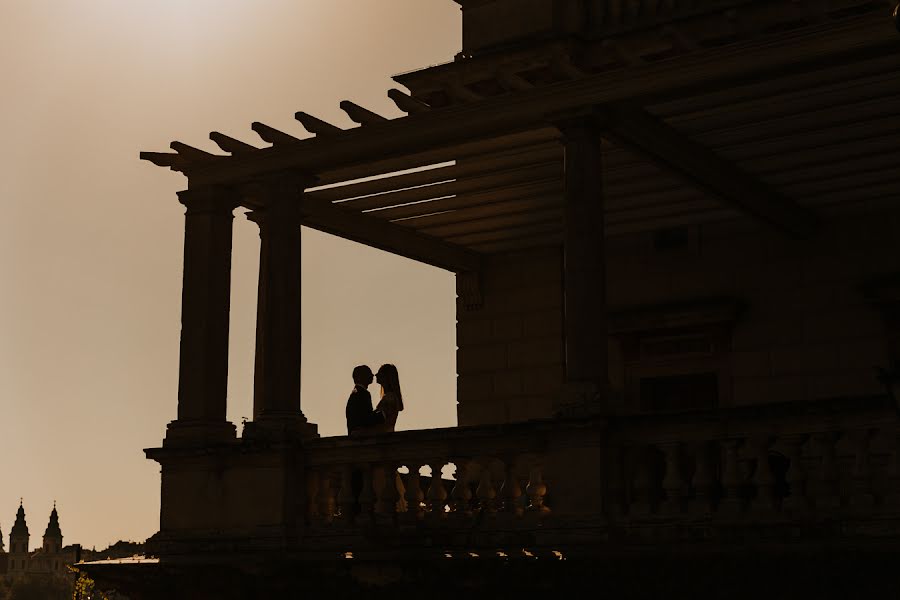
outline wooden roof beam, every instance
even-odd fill
[[[661,34],[666,38],[670,40],[673,46],[684,52],[688,52],[697,50],[701,47],[696,40],[678,26],[671,24],[661,27]]]
[[[159,152],[141,152],[139,156],[141,160],[146,160],[157,166],[167,167],[174,171],[187,174],[190,169],[206,166],[214,162],[219,158],[226,158],[222,156],[218,156],[188,145],[178,141],[172,141],[170,147],[175,153]]]
[[[431,107],[427,104],[411,96],[396,88],[392,88],[387,93],[388,97],[395,103],[400,110],[409,114],[415,114],[430,111]]]
[[[251,155],[218,160],[191,173],[194,185],[241,183],[266,172],[294,169],[320,174],[320,181],[325,184],[460,158],[497,149],[501,143],[510,148],[509,139],[547,124],[546,115],[612,102],[639,102],[645,105],[703,93],[740,81],[743,86],[770,79],[851,65],[861,60],[896,52],[900,45],[900,39],[890,27],[874,31],[867,17],[842,26],[836,35],[823,38],[819,31],[749,46],[757,51],[757,61],[736,60],[749,51],[746,45],[736,49],[723,48],[712,56],[699,52],[691,58],[685,57],[682,68],[675,70],[665,61],[649,63],[614,76],[594,75],[521,92],[411,115],[376,126],[350,129],[333,138],[309,139],[292,146],[262,150]]]
[[[202,150],[191,146],[178,141],[174,141],[170,143],[170,148],[176,151],[181,156],[190,162],[209,162],[215,160],[217,156]]]
[[[482,267],[482,256],[475,252],[441,240],[363,213],[341,207],[330,202],[304,196],[300,202],[304,225],[334,235],[457,273],[464,272],[479,272]]]
[[[182,172],[186,166],[184,157],[177,153],[159,152],[150,152],[144,151],[139,154],[140,160],[145,160],[157,166],[163,167],[167,167],[174,171]]]
[[[499,84],[505,89],[509,91],[523,91],[531,89],[535,86],[508,68],[504,68],[499,70],[496,77]]]
[[[797,238],[807,237],[815,231],[818,220],[814,213],[800,206],[709,149],[693,141],[642,108],[618,105],[607,108],[609,135],[616,142],[639,153],[653,162],[685,177],[698,187],[722,199],[728,204]]]
[[[572,62],[571,57],[567,54],[559,52],[555,54],[551,60],[551,67],[552,71],[562,78],[567,79],[579,79],[584,77],[588,74]]]
[[[348,116],[351,120],[363,126],[373,124],[381,123],[387,121],[387,118],[374,112],[364,108],[348,100],[340,102],[340,107]]]
[[[271,144],[276,145],[295,143],[301,141],[297,138],[260,122],[253,122],[250,128],[257,133],[261,139]]]
[[[630,50],[621,43],[615,40],[607,39],[601,43],[601,47],[608,51],[621,63],[627,66],[632,66],[645,64],[646,62],[642,57]]]
[[[224,151],[234,155],[246,154],[258,150],[258,148],[252,145],[215,131],[209,134],[210,139],[214,142]]]
[[[310,114],[302,111],[297,111],[294,116],[296,120],[300,122],[305,129],[312,134],[323,137],[332,135],[343,131],[343,129],[325,121],[317,118]]]
[[[457,79],[453,78],[445,82],[443,86],[446,93],[454,100],[461,103],[476,102],[483,99],[481,95],[471,90],[467,86]]]

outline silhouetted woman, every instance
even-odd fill
[[[388,432],[394,432],[398,414],[404,407],[397,368],[391,364],[383,364],[375,375],[376,380],[381,386],[381,399],[376,407],[375,412],[383,416],[385,422],[376,427],[377,431]]]

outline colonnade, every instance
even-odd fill
[[[272,434],[288,432],[305,436],[314,431],[302,413],[300,389],[301,339],[301,222],[300,197],[314,179],[305,175],[277,174],[263,181],[240,187],[211,186],[179,192],[179,200],[185,207],[184,268],[177,419],[168,425],[165,445],[206,445],[236,440],[235,426],[226,420],[233,221],[234,210],[241,205],[252,208],[247,217],[260,227],[260,247],[253,413],[253,431]]]
[[[169,424],[165,445],[207,445],[236,440],[236,429],[226,418],[233,211],[240,205],[252,209],[248,217],[259,226],[261,236],[255,358],[253,421],[245,433],[261,434],[277,432],[304,435],[314,434],[301,409],[300,384],[301,342],[301,197],[316,178],[300,173],[277,173],[263,180],[240,186],[206,186],[178,193],[180,202],[185,205],[184,273],[177,419]],[[607,326],[605,304],[605,266],[600,124],[592,115],[565,119],[557,123],[565,150],[565,219],[563,281],[565,358],[567,383],[559,409],[577,413],[602,411],[607,387]]]

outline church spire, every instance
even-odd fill
[[[54,504],[47,527],[44,534],[44,538],[62,539],[62,535],[59,523],[59,519],[55,501]]]
[[[28,537],[29,533],[25,517],[25,512],[23,506],[22,499],[20,499],[20,505],[18,509],[15,522],[10,532],[10,538],[15,537]]]

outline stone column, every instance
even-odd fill
[[[873,279],[864,283],[861,290],[870,302],[881,314],[883,320],[888,364],[880,365],[878,377],[888,393],[900,408],[900,271]]]
[[[185,224],[183,285],[177,420],[169,424],[164,445],[206,445],[235,440],[235,426],[226,420],[226,409],[233,211],[238,204],[238,197],[232,189],[217,187],[207,187],[179,192],[179,201],[186,206]]]
[[[602,130],[596,118],[585,116],[560,121],[557,125],[561,132],[565,151],[564,266],[564,318],[566,385],[562,407],[564,412],[595,413],[604,411],[608,384],[606,288],[604,233],[604,206],[602,186]]]
[[[301,409],[300,385],[301,377],[301,224],[300,199],[305,188],[313,182],[312,178],[283,173],[262,183],[255,194],[259,207],[247,216],[260,227],[260,259],[254,387],[254,418],[257,428],[289,430],[305,434],[314,426],[308,425]]]

